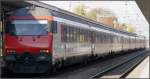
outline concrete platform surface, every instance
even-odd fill
[[[134,68],[132,72],[131,70],[131,73],[125,78],[144,78],[149,79],[149,74],[150,76],[149,69],[149,55],[145,60],[140,63],[135,69]]]

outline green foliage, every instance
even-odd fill
[[[86,12],[85,8],[86,10],[86,6],[82,4],[81,4],[79,5],[78,5],[73,8],[73,12],[79,15],[84,16],[85,16]]]
[[[91,19],[97,21],[97,12],[95,10],[91,10],[86,12],[86,17]]]
[[[127,31],[131,33],[135,32],[135,28],[134,28],[131,26],[127,26]]]

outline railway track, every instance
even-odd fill
[[[8,78],[12,77],[17,78],[15,77],[20,78],[25,78],[23,77],[28,78],[26,77],[31,78],[40,78],[38,77],[42,78],[63,79],[81,79],[85,78],[83,79],[94,78],[107,78],[107,77],[103,75],[107,75],[117,70],[114,69],[118,69],[124,67],[124,69],[127,65],[128,62],[128,64],[135,61],[137,64],[133,63],[134,64],[127,66],[132,68],[128,69],[130,70],[123,69],[127,71],[123,73],[124,74],[128,75],[127,74],[133,67],[130,66],[134,66],[141,62],[147,55],[146,55],[148,51],[138,51],[138,52],[127,54],[117,56],[113,58],[103,60],[94,62],[95,63],[91,63],[87,65],[82,65],[70,67],[71,68],[66,67],[62,69],[61,68],[58,72],[54,73],[50,72],[45,74],[39,74],[41,75],[37,74],[23,75],[18,74],[20,75],[19,76],[15,74],[11,75],[6,74],[1,77]],[[123,76],[119,76],[119,78],[124,78],[124,76],[122,75]],[[136,62],[137,61],[138,59],[138,62]]]
[[[102,75],[106,75],[104,74],[109,71],[115,69],[113,68],[117,68],[122,65],[133,59],[137,60],[136,61],[138,60],[134,58],[142,58],[140,61],[142,61],[142,59],[144,59],[143,56],[145,57],[146,55],[146,51],[139,51],[139,52],[128,54],[114,58],[113,58],[109,60],[103,61],[90,66],[75,70],[71,71],[71,72],[58,75],[55,77],[51,77],[53,78],[57,78],[55,79],[60,78],[67,79],[65,78],[70,79],[74,79],[78,78],[79,79],[94,78],[94,79],[97,78],[101,78]],[[122,75],[121,77],[123,77]]]
[[[140,54],[136,56],[121,63],[114,65],[114,67],[111,67],[103,71],[98,73],[91,77],[92,78],[97,78],[95,79],[100,78],[125,78],[130,72],[131,71],[141,62],[147,57],[146,53],[141,53],[143,54]],[[117,74],[119,71],[120,74],[119,75]]]

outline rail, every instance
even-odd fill
[[[127,74],[128,75],[129,74],[132,69],[133,69],[141,62],[148,56],[144,54],[146,53],[141,53],[139,54],[138,54],[135,56],[131,58],[129,58],[129,59],[122,62],[118,64],[116,64],[112,66],[109,67],[109,68],[102,71],[98,73],[91,77],[92,78],[97,78],[95,79],[100,78],[103,76],[107,73],[112,71],[113,70],[117,69],[119,67],[124,65],[125,63],[126,65],[129,64],[129,61],[131,64],[132,60],[139,58],[140,59],[131,66],[123,73],[118,77],[121,78],[125,78]]]

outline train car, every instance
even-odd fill
[[[45,72],[50,69],[70,64],[87,61],[93,59],[95,59],[99,57],[108,55],[110,53],[114,54],[117,53],[122,53],[119,51],[127,51],[136,49],[140,49],[145,47],[145,45],[144,40],[146,39],[140,38],[144,41],[138,41],[140,39],[134,34],[133,34],[116,30],[107,26],[88,19],[60,9],[55,7],[47,6],[46,7],[40,6],[29,6],[31,7],[27,7],[16,10],[12,12],[7,16],[7,20],[4,28],[3,43],[4,41],[3,50],[3,57],[7,67],[12,71],[16,73],[41,73]],[[137,41],[135,41],[136,38]],[[137,46],[139,47],[134,47]]]

